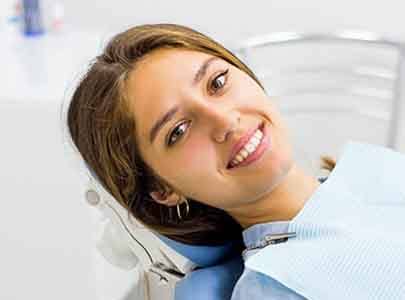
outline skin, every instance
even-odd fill
[[[155,201],[168,206],[178,205],[181,196],[190,197],[197,201],[225,210],[245,228],[255,224],[273,221],[289,220],[297,214],[320,184],[317,179],[307,174],[295,162],[287,128],[273,101],[252,78],[242,71],[222,59],[213,60],[207,69],[205,75],[198,84],[193,85],[193,78],[204,61],[213,56],[202,52],[179,49],[160,49],[149,54],[139,61],[129,77],[127,88],[129,105],[136,122],[136,135],[141,155],[147,164],[169,184],[170,193],[166,196],[158,191],[151,193]],[[270,146],[261,158],[252,164],[239,168],[227,169],[232,147],[247,131],[258,126],[263,120],[270,133]],[[153,144],[149,140],[149,132],[156,120],[177,103],[181,110],[159,132]],[[176,142],[169,148],[166,144],[167,135],[180,125],[174,138]],[[219,75],[228,69],[228,74],[219,77]]]

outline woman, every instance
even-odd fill
[[[114,197],[136,218],[152,229],[172,239],[186,243],[212,245],[221,244],[227,240],[240,238],[242,232],[256,224],[290,220],[298,213],[321,183],[306,172],[295,163],[286,125],[275,105],[251,70],[229,51],[205,35],[183,26],[168,24],[137,26],[115,36],[92,64],[75,91],[68,109],[68,124],[71,137],[82,156]],[[287,295],[295,299],[303,299],[300,295],[272,280],[268,286],[284,299]],[[324,167],[332,171],[335,163],[331,158],[323,157]]]

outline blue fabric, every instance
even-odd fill
[[[231,241],[227,242],[220,246],[199,246],[186,244],[172,240],[166,237],[159,234],[156,234],[158,237],[174,250],[189,259],[193,262],[200,267],[206,267],[215,265],[228,258],[234,253],[236,248],[241,244],[241,241]]]
[[[242,241],[230,241],[220,246],[200,246],[185,244],[170,239],[161,235],[157,234],[158,237],[174,250],[186,257],[196,264],[200,267],[188,274],[176,284],[174,300],[187,300],[191,299],[196,300],[226,300],[231,298],[232,292],[235,284],[243,271],[243,260],[240,254]]]
[[[355,142],[348,142],[338,163],[324,184],[319,187],[297,215],[289,223],[288,232],[295,232],[296,236],[283,243],[271,245],[248,255],[244,266],[254,275],[249,281],[249,275],[243,275],[236,285],[232,300],[247,299],[251,300],[262,299],[309,299],[314,300],[327,299],[331,300],[350,299],[404,299],[405,291],[405,240],[402,238],[405,226],[405,155],[381,146]],[[274,290],[269,290],[270,285],[276,286],[269,279],[277,282],[286,296],[275,296]],[[255,293],[247,293],[254,288]]]
[[[254,300],[259,299],[286,300],[301,300],[305,298],[290,289],[271,277],[261,273],[245,268],[244,272],[236,284],[233,291],[232,300],[241,300],[245,299]],[[276,221],[273,222],[258,224],[251,226],[243,231],[243,237],[246,247],[253,247],[258,246],[260,240],[266,235],[284,233],[288,232],[289,221]],[[243,257],[245,261],[260,251],[260,249],[245,251]],[[268,298],[263,297],[265,294]],[[319,181],[323,182],[320,178]]]
[[[237,255],[223,263],[215,266],[199,269],[187,274],[185,278],[178,282],[175,289],[175,300],[223,300],[230,299],[231,297],[234,286],[243,271],[243,261],[241,255]]]
[[[306,299],[287,287],[283,285],[278,281],[267,275],[245,268],[244,272],[236,284],[232,296],[231,300],[260,300],[264,299],[279,300],[301,300]]]
[[[256,224],[248,228],[243,231],[243,239],[246,247],[254,247],[258,246],[260,240],[265,236],[271,234],[276,234],[285,233],[288,231],[289,221],[275,221],[273,222]]]

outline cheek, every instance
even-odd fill
[[[176,186],[190,197],[197,199],[206,198],[204,194],[207,190],[206,183],[208,182],[215,183],[217,176],[216,162],[218,158],[214,148],[207,144],[207,140],[195,135],[179,147],[183,147],[170,161],[170,163],[165,164],[165,174],[169,176],[175,186]]]
[[[205,141],[201,138],[197,136],[193,136],[183,145],[184,149],[181,153],[180,158],[182,162],[183,167],[190,170],[194,170],[195,167],[201,168],[201,167],[205,166],[214,160],[213,153],[210,153],[210,150]]]

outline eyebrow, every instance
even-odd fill
[[[151,144],[153,143],[156,137],[159,130],[168,122],[172,119],[179,110],[181,108],[177,105],[176,105],[168,111],[161,117],[156,121],[151,130],[150,133],[149,139]],[[220,59],[219,57],[214,56],[207,59],[203,62],[198,70],[195,75],[193,81],[193,85],[194,85],[198,84],[205,75],[210,64],[215,60]]]

